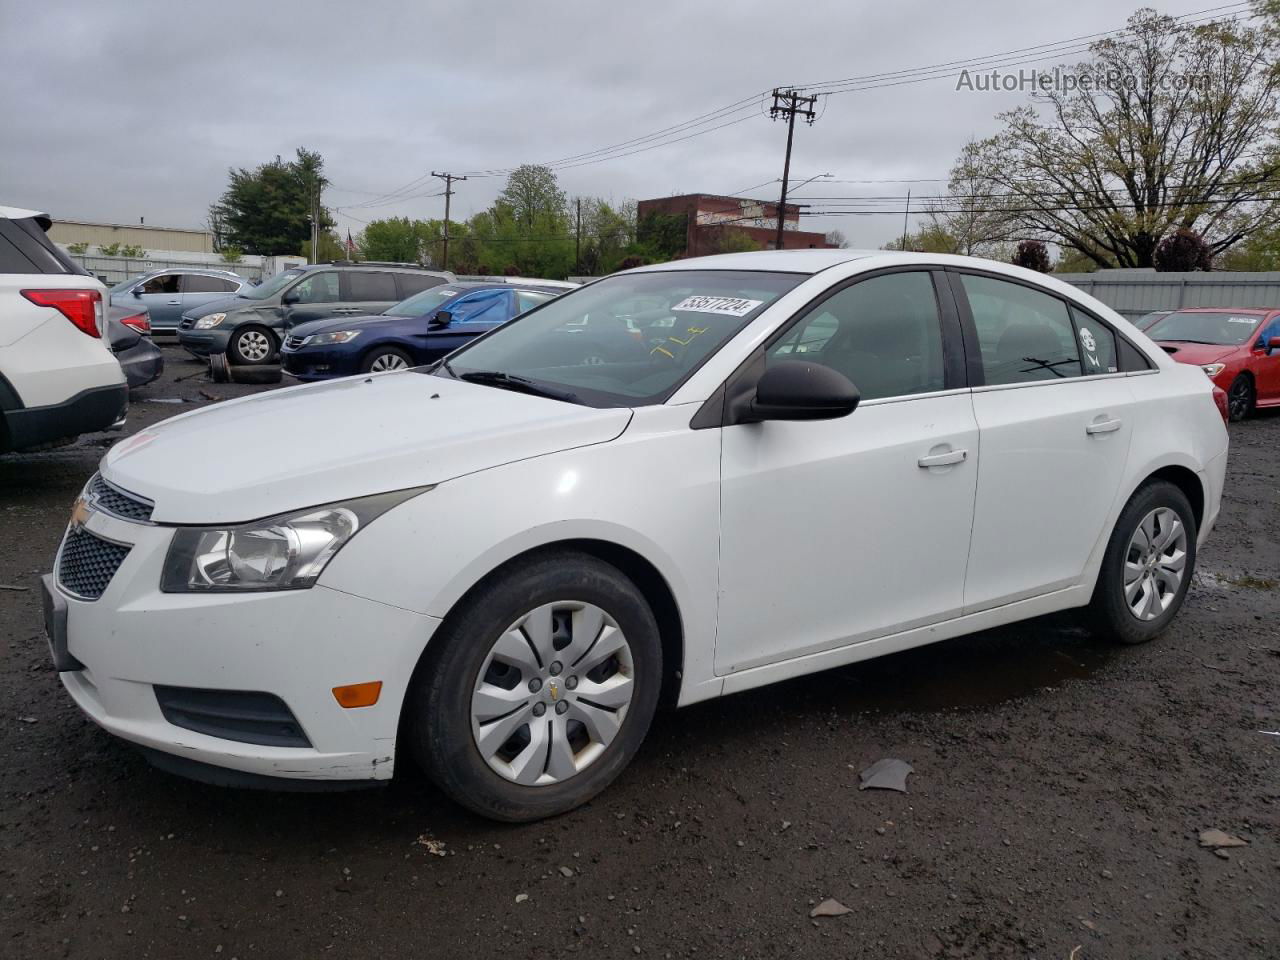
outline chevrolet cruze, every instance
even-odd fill
[[[569,810],[605,788],[636,754],[660,702],[679,706],[1058,610],[1081,607],[1096,630],[1126,644],[1150,640],[1170,625],[1190,585],[1196,552],[1217,518],[1229,444],[1205,373],[1176,362],[1109,308],[1056,279],[990,261],[918,254],[818,250],[727,255],[638,269],[568,292],[478,339],[434,366],[296,387],[219,404],[145,429],[111,448],[79,500],[43,592],[52,654],[66,691],[97,724],[140,747],[157,766],[215,783],[320,788],[386,779],[411,758],[454,800],[491,817],[521,822]]]

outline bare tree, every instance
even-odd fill
[[[1033,94],[1034,103],[1001,115],[1006,128],[969,151],[978,176],[1002,194],[988,209],[1001,210],[1022,236],[1037,237],[1083,253],[1101,266],[1148,267],[1162,236],[1182,228],[1203,235],[1216,255],[1257,229],[1280,221],[1280,152],[1276,141],[1279,31],[1247,27],[1230,21],[1188,26],[1146,8],[1131,16],[1126,33],[1092,44],[1090,60],[1076,66],[1073,76],[1105,79],[1092,87],[1057,85]]]
[[[921,230],[921,239],[927,239],[932,248],[943,246],[945,238],[950,238],[949,247],[930,251],[1006,259],[1004,252],[1015,229],[1004,209],[1003,188],[986,173],[981,163],[983,145],[972,140],[964,148],[950,171],[947,194],[926,200],[926,227]]]

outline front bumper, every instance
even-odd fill
[[[207,330],[199,330],[182,328],[178,329],[178,339],[181,346],[194,356],[201,358],[205,358],[215,353],[225,353],[230,341],[230,330],[218,327]]]
[[[285,373],[301,380],[320,380],[355,375],[361,372],[358,354],[322,349],[311,349],[306,347],[291,350],[285,345],[280,352],[282,368]]]
[[[413,669],[439,620],[319,585],[307,590],[244,594],[163,594],[159,590],[161,568],[172,532],[171,528],[129,522],[94,511],[83,526],[90,534],[131,548],[99,599],[85,602],[58,588],[59,598],[66,603],[65,662],[83,666],[59,673],[64,686],[83,712],[107,731],[144,748],[191,762],[169,764],[170,768],[210,766],[249,775],[248,781],[266,777],[323,781],[380,780],[392,777],[400,711]],[[311,747],[266,746],[202,733],[169,723],[161,709],[155,686],[269,693],[283,700],[303,730]],[[337,686],[376,680],[384,682],[377,704],[348,710],[338,704],[331,690]]]

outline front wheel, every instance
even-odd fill
[[[1255,402],[1255,395],[1253,381],[1248,375],[1242,374],[1235,378],[1228,390],[1228,404],[1229,418],[1231,422],[1238,422],[1244,420],[1253,413]]]
[[[636,754],[655,712],[662,675],[662,650],[655,619],[641,592],[620,570],[589,555],[557,551],[512,567],[473,593],[433,638],[413,683],[405,725],[413,753],[435,783],[456,802],[490,818],[512,822],[527,822],[566,812],[589,800],[612,782]]]
[[[258,326],[248,326],[233,332],[227,352],[233,362],[240,365],[260,365],[268,363],[275,352],[275,340],[268,329]]]
[[[403,350],[392,347],[376,347],[364,357],[362,364],[362,372],[383,372],[406,369],[414,365],[411,357]]]
[[[1109,541],[1088,611],[1094,630],[1126,644],[1138,644],[1153,639],[1167,627],[1182,605],[1193,574],[1196,555],[1197,526],[1191,506],[1182,490],[1167,481],[1154,481],[1137,491],[1123,510]]]

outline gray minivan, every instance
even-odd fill
[[[275,357],[286,331],[295,324],[336,316],[376,314],[427,288],[456,281],[454,274],[406,264],[337,261],[288,269],[257,286],[244,289],[237,296],[209,303],[194,311],[184,311],[178,333],[181,346],[200,359],[216,353],[225,353],[231,363],[244,365],[265,364]]]

